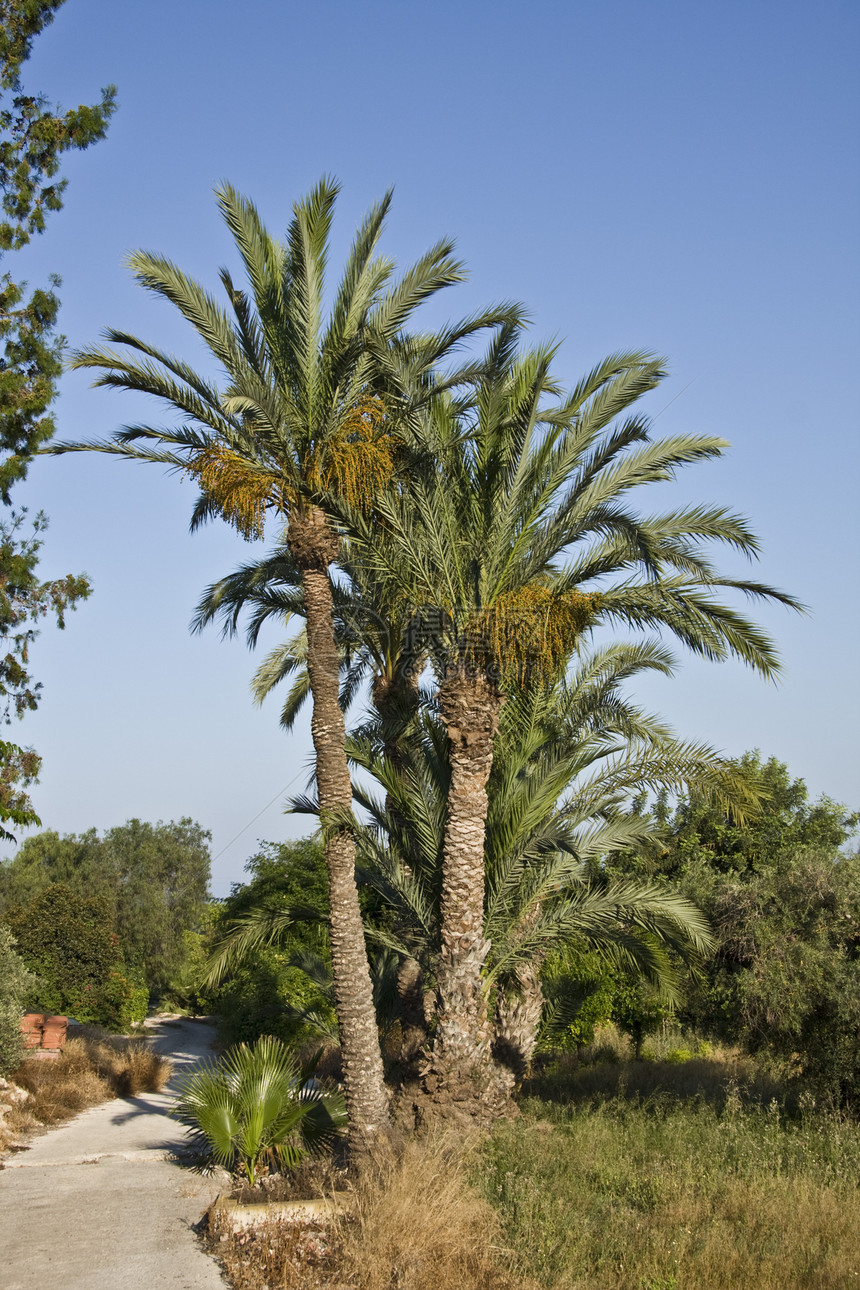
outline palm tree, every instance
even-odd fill
[[[172,1114],[188,1128],[189,1136],[223,1167],[231,1168],[238,1160],[250,1185],[254,1186],[261,1166],[267,1163],[294,1168],[309,1154],[316,1154],[330,1146],[346,1120],[341,1094],[322,1089],[313,1078],[318,1058],[300,1068],[283,1043],[273,1036],[263,1036],[251,1047],[241,1044],[232,1048],[216,1062],[205,1062],[179,1081],[178,1097]]]
[[[654,840],[654,821],[628,810],[630,798],[647,789],[678,790],[691,783],[708,798],[731,804],[734,812],[752,814],[759,804],[754,785],[735,774],[732,765],[706,746],[682,744],[660,721],[641,711],[619,694],[621,683],[645,670],[671,671],[672,659],[664,647],[653,641],[577,650],[572,674],[551,684],[534,675],[516,689],[501,710],[489,785],[485,848],[486,881],[483,935],[489,947],[483,967],[484,992],[496,994],[491,1020],[495,1068],[487,1083],[504,1100],[531,1060],[544,1007],[540,973],[546,960],[578,939],[621,966],[643,972],[670,998],[676,985],[667,947],[688,960],[708,949],[709,932],[697,910],[663,885],[646,882],[606,883],[598,873],[602,856],[619,848],[641,848]],[[359,838],[358,865],[361,878],[377,889],[395,913],[394,932],[373,934],[407,959],[420,964],[426,980],[438,979],[441,942],[440,911],[447,806],[451,777],[448,739],[437,715],[428,707],[392,765],[370,724],[348,744],[353,761],[371,774],[385,796],[356,785],[354,792],[373,823]]]
[[[720,576],[703,553],[706,543],[718,540],[754,557],[758,547],[746,521],[718,507],[695,507],[643,519],[624,505],[625,494],[638,485],[670,479],[681,465],[720,455],[726,444],[716,438],[684,435],[654,442],[643,416],[623,414],[664,376],[661,361],[643,353],[611,356],[564,397],[550,373],[552,349],[517,355],[517,326],[500,330],[469,405],[438,396],[426,413],[426,436],[435,448],[433,469],[415,472],[408,492],[381,497],[375,526],[359,517],[355,526],[363,561],[400,589],[401,602],[421,611],[424,645],[437,677],[439,710],[447,736],[450,775],[441,872],[441,937],[437,1028],[427,1087],[482,1114],[488,1110],[492,1039],[484,968],[491,945],[485,930],[485,836],[493,750],[502,704],[532,670],[553,677],[583,636],[600,622],[666,627],[691,650],[718,660],[732,653],[768,677],[778,670],[773,645],[751,621],[716,598],[725,587],[797,607],[793,599],[762,584]]]
[[[656,640],[577,650],[572,673],[549,685],[537,674],[523,679],[502,708],[490,784],[485,854],[487,881],[484,933],[491,946],[484,968],[485,986],[498,988],[492,1025],[497,1086],[505,1096],[531,1060],[544,1007],[540,965],[575,936],[645,973],[670,995],[674,984],[665,945],[687,956],[704,949],[708,935],[697,913],[677,897],[653,884],[607,884],[586,879],[590,867],[608,850],[646,844],[653,833],[650,821],[625,809],[631,793],[696,786],[698,791],[730,803],[735,814],[754,811],[757,794],[710,748],[681,744],[661,722],[631,705],[619,693],[622,683],[646,669],[671,674],[674,659]],[[351,583],[333,585],[342,670],[341,703],[346,709],[362,675],[371,674],[375,714],[354,731],[346,746],[353,761],[371,774],[385,796],[354,784],[354,795],[373,821],[358,837],[360,875],[384,898],[396,917],[391,934],[368,929],[370,937],[398,954],[399,1011],[403,1037],[399,1075],[408,1084],[429,1041],[424,986],[438,977],[442,854],[450,779],[447,735],[426,695],[418,714],[418,694],[398,648],[403,638],[373,608],[385,598],[363,578],[368,570],[346,561]],[[263,621],[302,616],[303,607],[288,554],[281,548],[259,561],[249,563],[208,590],[199,608],[198,625],[221,615],[227,630],[235,630],[241,610],[250,610],[248,638],[254,644]],[[259,702],[285,680],[293,681],[282,709],[282,723],[289,729],[308,694],[303,629],[272,651],[257,671],[253,688]],[[278,940],[290,917],[262,913],[233,930],[218,953],[219,970],[260,943]],[[399,688],[409,696],[393,737],[391,711]],[[298,798],[295,805],[314,814],[319,809],[312,799]]]
[[[505,694],[515,693],[530,669],[554,675],[584,634],[600,620],[668,628],[691,649],[717,659],[733,653],[768,676],[777,670],[773,646],[750,621],[715,598],[723,586],[793,605],[794,600],[759,583],[720,577],[702,553],[709,540],[723,541],[753,557],[757,544],[745,521],[720,508],[691,508],[643,520],[623,505],[624,494],[637,485],[669,479],[679,465],[721,454],[724,441],[687,435],[652,443],[645,418],[619,416],[663,376],[659,361],[643,354],[612,356],[593,371],[565,398],[550,374],[550,349],[517,357],[515,325],[500,332],[471,397],[457,401],[441,392],[424,406],[421,430],[426,450],[406,489],[379,496],[372,519],[348,509],[350,588],[338,591],[338,642],[347,671],[340,699],[346,704],[366,666],[374,675],[374,695],[415,716],[402,659],[433,658],[447,746],[441,905],[440,1016],[430,1078],[436,1088],[481,1089],[491,1064],[492,1025],[486,1009],[485,834],[494,739]],[[276,552],[269,561],[239,571],[210,590],[199,621],[221,614],[232,627],[241,606],[252,604],[251,638],[270,614],[304,614],[293,572]],[[301,632],[267,658],[256,678],[259,699],[288,674],[296,677],[283,711],[290,723],[309,689],[304,676],[305,640]]]
[[[415,407],[435,384],[434,365],[461,339],[498,318],[488,313],[436,335],[404,335],[404,328],[421,301],[464,276],[448,242],[440,242],[395,282],[393,262],[376,253],[391,194],[372,209],[358,230],[328,317],[325,310],[325,277],[329,232],[338,186],[324,179],[294,210],[284,242],[271,238],[254,206],[227,184],[217,191],[219,205],[240,254],[248,280],[248,292],[238,289],[225,269],[221,274],[227,308],[166,258],[138,251],[129,260],[140,284],[177,307],[204,341],[223,373],[222,383],[204,377],[182,360],[124,331],[107,331],[108,344],[78,351],[72,365],[97,371],[96,384],[152,394],[177,415],[172,426],[134,425],[117,431],[107,442],[54,444],[51,452],[91,449],[169,465],[194,479],[201,488],[191,527],[219,514],[247,537],[261,537],[267,512],[279,514],[301,591],[307,628],[306,674],[313,701],[312,732],[330,886],[332,957],[351,1141],[354,1146],[388,1124],[388,1112],[354,872],[354,843],[348,822],[352,800],[342,712],[338,704],[339,665],[332,624],[333,602],[329,568],[339,555],[339,528],[332,515],[338,498],[356,514],[369,510],[392,476],[400,443],[406,441]]]

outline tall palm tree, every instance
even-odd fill
[[[437,677],[439,711],[447,733],[450,774],[441,876],[441,940],[438,1017],[428,1088],[484,1114],[488,1108],[492,1037],[484,968],[490,946],[485,930],[485,835],[493,751],[502,703],[531,669],[553,676],[581,637],[599,623],[666,627],[691,650],[718,660],[732,653],[768,677],[778,669],[773,644],[751,621],[717,598],[725,588],[791,605],[797,602],[763,584],[720,576],[705,555],[707,542],[723,542],[753,557],[758,547],[746,521],[717,506],[688,508],[644,518],[625,506],[625,495],[636,486],[670,479],[681,465],[721,455],[726,443],[716,438],[686,435],[652,441],[647,420],[626,410],[663,378],[662,363],[647,354],[614,355],[597,366],[567,397],[551,376],[552,349],[517,354],[518,328],[513,323],[499,331],[470,405],[439,396],[426,413],[427,439],[435,445],[434,468],[414,473],[408,492],[381,497],[376,525],[356,520],[362,559],[399,587],[401,602],[422,611],[425,647]]]
[[[489,785],[485,845],[486,882],[483,933],[489,948],[483,967],[484,989],[496,995],[491,1018],[495,1078],[486,1083],[505,1099],[532,1057],[544,1004],[540,978],[544,961],[576,938],[622,965],[642,971],[671,995],[675,982],[666,946],[689,958],[706,950],[710,938],[700,914],[673,891],[655,883],[607,883],[594,873],[603,855],[619,848],[640,848],[654,840],[654,821],[629,811],[629,800],[643,790],[677,790],[694,783],[701,794],[731,805],[736,814],[753,814],[759,805],[755,786],[735,775],[731,764],[708,747],[681,743],[659,720],[641,711],[619,692],[622,682],[648,669],[671,673],[672,657],[657,642],[578,648],[571,676],[549,683],[534,674],[517,687],[501,710]],[[441,942],[440,912],[447,806],[451,777],[448,739],[437,715],[427,707],[393,765],[370,724],[348,744],[353,761],[369,772],[385,796],[356,784],[355,793],[373,823],[359,838],[358,869],[364,881],[375,887],[396,914],[393,933],[375,933],[378,940],[420,964],[428,981],[438,979]]]
[[[698,914],[670,892],[645,884],[586,883],[587,867],[607,851],[649,841],[649,821],[625,810],[631,793],[689,787],[731,803],[734,814],[755,809],[756,795],[711,748],[681,744],[659,720],[639,711],[619,694],[622,683],[644,670],[672,671],[673,657],[656,640],[578,649],[569,678],[561,672],[553,684],[534,672],[517,685],[502,708],[490,784],[485,857],[487,872],[484,930],[490,949],[484,967],[485,985],[498,987],[493,1019],[493,1055],[505,1058],[495,1083],[505,1096],[531,1059],[543,1010],[541,962],[576,935],[636,966],[671,991],[672,977],[663,948],[667,943],[684,954],[702,949],[708,939]],[[373,823],[359,835],[359,869],[395,913],[394,927],[382,944],[397,951],[400,1018],[403,1034],[400,1075],[408,1081],[428,1040],[424,985],[438,979],[440,927],[439,902],[450,771],[447,735],[426,695],[418,716],[418,695],[401,652],[402,629],[378,614],[385,592],[368,584],[366,567],[347,561],[351,584],[333,586],[342,671],[341,704],[347,708],[360,678],[370,675],[374,713],[348,739],[349,756],[385,790],[383,799],[358,785],[353,792]],[[249,611],[248,642],[254,644],[263,621],[304,615],[294,569],[283,547],[247,565],[209,589],[199,608],[198,625],[220,615],[233,631],[243,608]],[[302,629],[267,656],[253,679],[259,702],[285,680],[292,681],[281,715],[289,729],[308,694],[305,634]],[[279,919],[265,917],[236,930],[227,949],[279,936]],[[314,800],[299,798],[296,805],[316,814]],[[398,690],[408,697],[396,711]]]
[[[49,452],[92,449],[172,466],[194,479],[201,488],[191,527],[219,514],[247,537],[261,537],[267,511],[280,515],[301,592],[307,628],[306,668],[313,701],[312,731],[330,887],[332,960],[352,1145],[388,1124],[388,1112],[354,872],[354,843],[347,819],[353,802],[339,698],[339,661],[332,626],[333,602],[329,568],[339,555],[339,528],[332,515],[338,498],[357,514],[369,510],[389,481],[416,406],[434,384],[434,365],[461,339],[495,319],[491,313],[435,335],[406,335],[403,330],[421,301],[464,276],[450,243],[441,241],[396,281],[393,263],[376,252],[391,194],[373,208],[358,230],[340,282],[326,315],[325,276],[331,221],[338,187],[325,179],[294,209],[284,242],[268,234],[254,205],[226,184],[217,191],[219,207],[236,243],[248,281],[247,291],[238,289],[226,269],[221,271],[226,307],[164,257],[136,251],[129,262],[141,285],[173,304],[195,329],[222,370],[221,381],[206,378],[182,360],[124,331],[107,331],[108,344],[78,351],[72,365],[97,371],[95,384],[152,394],[177,415],[172,426],[135,425],[118,430],[107,442],[55,444]]]

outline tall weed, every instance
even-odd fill
[[[729,1087],[722,1112],[703,1102],[690,1106],[669,1098],[563,1107],[532,1099],[519,1122],[499,1125],[483,1152],[482,1187],[499,1211],[506,1238],[541,1283],[556,1290],[763,1290],[839,1290],[860,1280],[860,1126],[809,1113],[798,1121],[785,1119],[776,1100],[765,1107],[745,1106],[737,1088]]]
[[[400,1153],[385,1151],[365,1161],[354,1177],[344,1213],[322,1229],[274,1221],[251,1233],[215,1232],[212,1249],[221,1260],[234,1290],[262,1290],[266,1287],[315,1287],[331,1290],[538,1290],[536,1283],[519,1277],[511,1267],[511,1254],[502,1245],[500,1220],[492,1207],[467,1180],[468,1153],[461,1144],[440,1139],[432,1142],[408,1142]]]

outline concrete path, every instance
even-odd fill
[[[166,1114],[173,1099],[168,1092],[114,1100],[84,1112],[73,1120],[35,1139],[29,1149],[7,1159],[0,1174],[0,1287],[4,1290],[171,1290],[224,1290],[225,1283],[215,1262],[204,1253],[191,1228],[224,1184],[182,1168],[173,1161],[173,1153],[183,1144],[183,1129]],[[174,1078],[210,1052],[213,1028],[204,1022],[184,1019],[159,1023],[152,1031],[154,1046],[174,1060]]]

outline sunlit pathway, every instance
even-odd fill
[[[179,1167],[170,1157],[182,1140],[182,1129],[165,1115],[172,1100],[168,1092],[115,1100],[84,1112],[75,1119],[35,1140],[30,1149],[8,1159],[0,1175],[0,1285],[5,1290],[43,1290],[47,1286],[62,1286],[64,1290],[222,1290],[225,1284],[214,1261],[203,1252],[191,1228],[219,1189],[216,1182]],[[155,1047],[171,1056],[179,1072],[206,1054],[214,1030],[204,1022],[163,1022],[155,1031]]]

